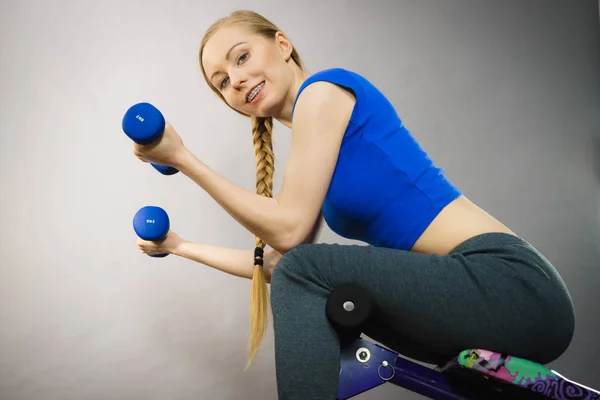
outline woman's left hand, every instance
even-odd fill
[[[167,166],[171,166],[176,168],[182,158],[186,150],[186,148],[181,138],[172,126],[166,121],[164,132],[160,139],[148,145],[141,145],[134,142],[134,154],[140,161]]]

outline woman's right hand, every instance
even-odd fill
[[[169,230],[166,236],[162,240],[158,241],[149,241],[138,238],[137,244],[141,252],[150,256],[160,254],[171,254],[183,241],[174,231]]]

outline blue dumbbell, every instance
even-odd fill
[[[125,114],[122,123],[122,128],[126,135],[135,142],[142,145],[150,144],[159,139],[163,134],[165,127],[165,119],[160,111],[155,107],[148,103],[143,102],[134,105],[129,108]],[[151,164],[156,170],[165,175],[172,175],[179,172],[176,168],[169,166],[165,166],[157,164]]]
[[[159,241],[165,238],[169,231],[170,227],[170,221],[167,212],[158,206],[145,206],[136,213],[133,219],[133,228],[136,233],[142,240],[153,241]],[[169,254],[158,254],[156,255],[152,255],[152,257],[164,257]]]

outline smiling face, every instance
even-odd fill
[[[293,72],[288,63],[292,54],[293,48],[286,36],[280,32],[275,33],[275,38],[268,38],[242,26],[232,25],[219,28],[208,40],[202,50],[201,63],[203,71],[213,90],[219,93],[226,102],[234,109],[244,114],[260,117],[274,116],[281,112],[285,105],[289,101],[295,77]]]

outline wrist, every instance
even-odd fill
[[[184,148],[180,153],[176,159],[173,166],[175,168],[182,172],[186,171],[191,164],[193,162],[194,158],[193,154],[186,148]]]
[[[186,241],[182,240],[176,244],[173,248],[169,249],[170,254],[178,256],[185,257],[185,251]]]

